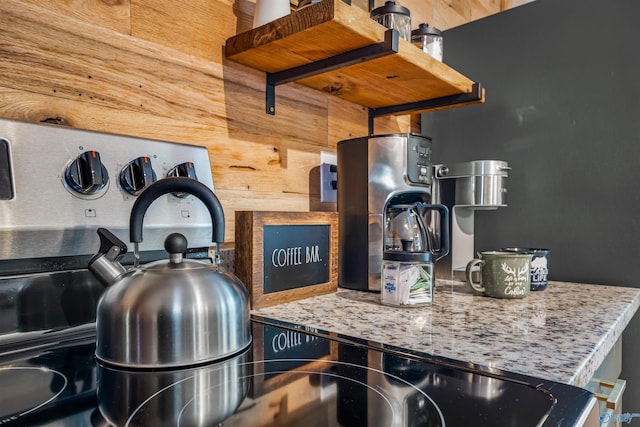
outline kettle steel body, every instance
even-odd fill
[[[187,248],[187,241],[181,234],[173,233],[164,241],[171,259],[156,261],[128,271],[117,261],[126,251],[126,245],[106,229],[98,229],[101,242],[100,252],[89,262],[89,269],[104,283],[109,285],[98,303],[96,320],[97,326],[96,356],[102,363],[128,368],[169,368],[185,367],[224,359],[240,352],[251,344],[250,315],[247,289],[237,277],[215,265],[183,258],[183,254]],[[194,195],[206,205],[211,215],[213,228],[212,241],[218,244],[224,240],[224,214],[220,202],[210,189],[196,180],[183,177],[171,177],[154,182],[140,194],[132,209],[130,227],[130,240],[136,244],[142,241],[142,224],[145,212],[151,203],[163,194],[182,192]]]

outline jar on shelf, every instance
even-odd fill
[[[430,26],[426,23],[421,23],[418,28],[411,32],[411,42],[426,53],[438,60],[443,61],[443,39],[442,32],[436,28]]]
[[[399,36],[410,42],[411,40],[411,19],[409,9],[398,4],[394,1],[386,1],[384,6],[373,9],[370,14],[370,18],[388,28],[398,30]]]

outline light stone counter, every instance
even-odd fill
[[[412,350],[582,387],[586,386],[600,364],[619,338],[640,304],[640,289],[608,286],[550,282],[546,290],[532,293],[525,299],[513,300],[497,299],[480,296],[470,290],[463,282],[439,281],[436,287],[433,306],[418,308],[399,308],[383,306],[379,302],[379,294],[339,289],[337,293],[320,296],[253,311],[257,315]]]

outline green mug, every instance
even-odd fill
[[[479,257],[472,260],[467,264],[466,271],[466,281],[473,289],[487,296],[498,298],[524,298],[529,294],[530,288],[530,276],[532,255],[495,251],[479,252]],[[472,273],[475,266],[480,266],[480,284],[473,282]]]

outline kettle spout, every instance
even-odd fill
[[[100,238],[100,248],[98,252],[89,262],[88,268],[100,282],[105,285],[109,285],[121,276],[127,271],[118,261],[127,251],[127,245],[119,239],[112,233],[108,230],[104,228],[99,228],[97,232]]]

